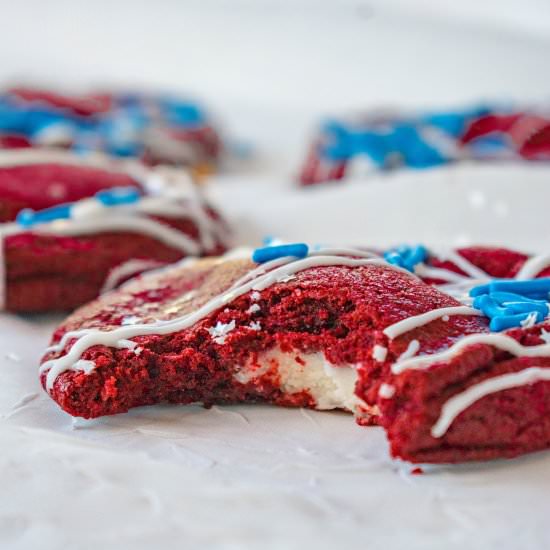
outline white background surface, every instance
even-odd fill
[[[506,243],[529,250],[548,250],[549,167],[517,165],[461,165],[425,172],[403,172],[341,187],[331,186],[301,192],[292,188],[290,177],[303,153],[308,133],[321,114],[376,105],[441,106],[477,99],[506,98],[538,103],[550,99],[550,82],[547,60],[550,49],[550,6],[544,1],[383,2],[294,0],[111,2],[106,0],[42,2],[35,0],[8,4],[0,20],[0,80],[23,78],[80,87],[96,83],[132,84],[188,90],[209,101],[230,135],[254,143],[260,159],[244,171],[217,177],[208,192],[236,224],[238,241],[252,243],[265,234],[312,241],[386,244],[413,239],[431,244]],[[38,386],[37,364],[57,319],[2,316],[0,327],[0,548],[18,549],[101,548],[278,548],[491,549],[508,550],[549,548],[550,459],[546,452],[510,462],[427,469],[425,476],[412,476],[408,465],[390,461],[382,430],[358,428],[347,415],[254,407],[197,408],[154,407],[88,423],[74,422],[54,405]]]

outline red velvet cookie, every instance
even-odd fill
[[[132,275],[176,261],[188,255],[216,254],[224,250],[226,227],[215,212],[204,201],[200,193],[183,172],[165,168],[150,169],[136,163],[117,161],[100,156],[80,157],[68,153],[26,150],[0,153],[0,212],[5,223],[0,224],[1,249],[0,270],[2,308],[16,312],[64,310],[72,309],[115,287]]]
[[[547,419],[550,412],[550,349],[545,332],[550,326],[547,322],[536,322],[535,318],[517,319],[519,327],[497,333],[488,330],[486,317],[477,318],[476,322],[485,325],[483,330],[454,332],[453,325],[464,315],[473,320],[469,291],[496,283],[502,287],[495,290],[510,306],[529,306],[533,298],[518,295],[515,289],[533,284],[533,278],[539,278],[544,286],[550,271],[550,255],[532,256],[503,248],[478,246],[446,251],[429,251],[425,260],[414,265],[414,272],[444,292],[460,298],[452,308],[434,309],[427,314],[403,315],[400,322],[384,327],[377,340],[379,369],[366,368],[357,387],[358,396],[381,411],[377,421],[387,429],[392,455],[413,462],[458,462],[514,456],[548,447],[550,443],[550,423]],[[389,294],[387,298],[389,308],[402,302],[399,295]],[[495,313],[506,314],[502,308]]]
[[[89,418],[126,411],[133,407],[158,403],[215,403],[260,402],[325,409],[336,408],[354,411],[360,424],[379,424],[386,428],[393,456],[416,462],[456,462],[514,456],[550,446],[550,347],[545,330],[549,325],[530,318],[520,327],[497,333],[490,331],[490,319],[481,311],[463,303],[411,273],[363,251],[323,249],[301,258],[277,257],[258,266],[247,258],[204,259],[147,275],[75,312],[56,332],[41,368],[41,383],[64,410],[73,415]],[[550,256],[511,261],[515,254],[501,249],[470,248],[470,257],[488,270],[505,270],[500,261],[507,263],[511,274],[536,276],[550,264]],[[453,254],[449,272],[474,270]]]
[[[387,266],[380,260],[329,255],[309,257],[277,267],[277,263],[257,266],[248,258],[206,259],[143,277],[75,312],[56,332],[42,368],[42,383],[53,398],[70,414],[87,418],[127,411],[132,407],[162,402],[183,403],[205,403],[267,402],[290,406],[355,409],[360,405],[352,393],[357,375],[356,366],[370,355],[374,319],[380,314],[372,301],[384,286],[400,287],[407,283],[433,296],[437,291],[405,272]]]

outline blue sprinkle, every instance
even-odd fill
[[[474,300],[474,307],[480,310],[487,316],[491,318],[508,314],[507,313],[506,310],[498,305],[491,297],[487,295],[482,296],[478,297]]]
[[[506,291],[526,295],[530,295],[544,293],[548,296],[550,289],[550,278],[540,278],[524,281],[494,281],[490,283],[491,291]]]
[[[406,264],[410,269],[413,272],[416,265],[425,261],[428,255],[427,250],[423,245],[417,245],[411,249],[409,254],[406,259]]]
[[[396,120],[380,124],[375,122],[364,127],[351,127],[337,121],[328,121],[322,128],[323,138],[319,153],[325,158],[331,161],[340,162],[359,155],[366,155],[379,169],[390,168],[397,164],[403,164],[415,168],[422,168],[440,165],[453,159],[429,143],[423,136],[421,130],[421,121],[405,121]]]
[[[28,228],[38,224],[47,223],[58,220],[71,219],[71,211],[74,203],[67,203],[37,211],[30,209],[23,209],[17,214],[16,223],[25,228]],[[140,199],[140,195],[139,190],[129,187],[116,187],[96,193],[95,197],[99,202],[108,207],[113,206],[134,203]]]
[[[403,257],[399,253],[392,251],[388,251],[390,252],[385,252],[383,256],[386,261],[391,264],[400,267],[404,268]]]
[[[443,112],[429,113],[421,117],[421,121],[434,126],[453,137],[458,138],[462,135],[466,126],[473,120],[488,114],[491,112],[490,109],[484,106],[479,106],[459,112]]]
[[[296,243],[292,244],[288,244],[275,246],[268,246],[263,248],[259,248],[254,251],[252,257],[253,261],[257,263],[262,263],[282,257],[287,257],[287,256],[299,258],[304,258],[308,255],[309,249],[308,245],[304,243]]]
[[[498,316],[492,319],[489,326],[492,331],[499,332],[510,328],[517,327],[521,326],[521,323],[527,319],[531,313],[526,313],[514,315]],[[544,319],[541,315],[537,313],[536,322],[540,322]]]
[[[403,268],[409,271],[414,272],[416,265],[425,261],[428,256],[428,251],[424,246],[420,245],[413,246],[401,245],[397,247],[389,250],[384,253],[384,259],[389,263]]]
[[[23,227],[27,228],[37,224],[50,222],[61,219],[70,219],[71,204],[65,204],[42,210],[37,212],[31,209],[24,209],[19,212],[16,218],[16,222]]]
[[[470,297],[475,297],[490,293],[490,283],[487,284],[479,285],[472,288],[469,293]]]
[[[536,311],[543,318],[547,316],[549,312],[549,307],[545,304],[540,305],[529,302],[524,302],[522,303],[513,303],[509,305],[505,308],[507,312],[514,314],[525,313],[532,313]]]
[[[16,218],[16,222],[20,225],[24,227],[28,227],[32,226],[35,220],[35,211],[29,208],[27,208],[22,210],[17,214]]]
[[[140,193],[136,188],[128,186],[126,187],[115,187],[107,190],[99,191],[95,196],[104,206],[112,206],[136,203],[140,198]]]
[[[509,280],[497,280],[487,284],[477,286],[471,290],[470,295],[474,298],[472,306],[482,311],[486,316],[491,317],[490,330],[499,331],[522,325],[520,324],[534,314],[537,323],[542,322],[550,314],[550,306],[548,302],[548,294],[550,290],[550,277],[525,281]]]
[[[498,291],[494,292],[491,292],[491,296],[501,304],[519,302],[527,302],[535,304],[546,304],[546,300],[538,300],[531,298],[515,293]]]
[[[194,127],[199,126],[205,123],[206,116],[200,107],[195,104],[171,98],[165,98],[160,101],[160,103],[163,113],[167,121],[175,126],[190,127]]]

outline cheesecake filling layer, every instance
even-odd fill
[[[239,368],[234,376],[235,380],[240,383],[245,384],[265,378],[270,380],[277,379],[279,387],[285,394],[290,395],[306,391],[315,401],[317,409],[322,410],[340,409],[355,413],[359,406],[364,404],[355,394],[355,386],[358,378],[356,365],[333,365],[328,362],[322,352],[307,354],[296,352],[284,352],[278,346],[268,351],[258,354],[255,358]]]

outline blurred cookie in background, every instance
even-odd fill
[[[421,113],[409,113],[382,109],[346,119],[336,119],[325,122],[320,128],[300,173],[300,183],[306,185],[365,176],[372,172],[393,170],[399,168],[425,169],[462,160],[550,160],[550,114],[537,110],[523,110],[494,106],[480,106],[453,111],[437,111]]]
[[[217,169],[223,147],[219,133],[210,117],[199,103],[167,94],[104,92],[92,92],[82,95],[72,95],[31,87],[12,87],[0,94],[0,147],[7,148],[42,147],[66,148],[81,152],[103,152],[114,156],[138,158],[148,164],[167,164],[187,167],[199,178]]]
[[[229,227],[203,197],[202,189],[193,184],[186,170],[167,166],[148,167],[134,160],[109,157],[97,153],[80,155],[65,151],[27,149],[0,152],[0,282],[0,309],[15,312],[42,312],[70,310],[114,288],[131,277],[190,256],[216,255],[224,251],[228,245]]]

